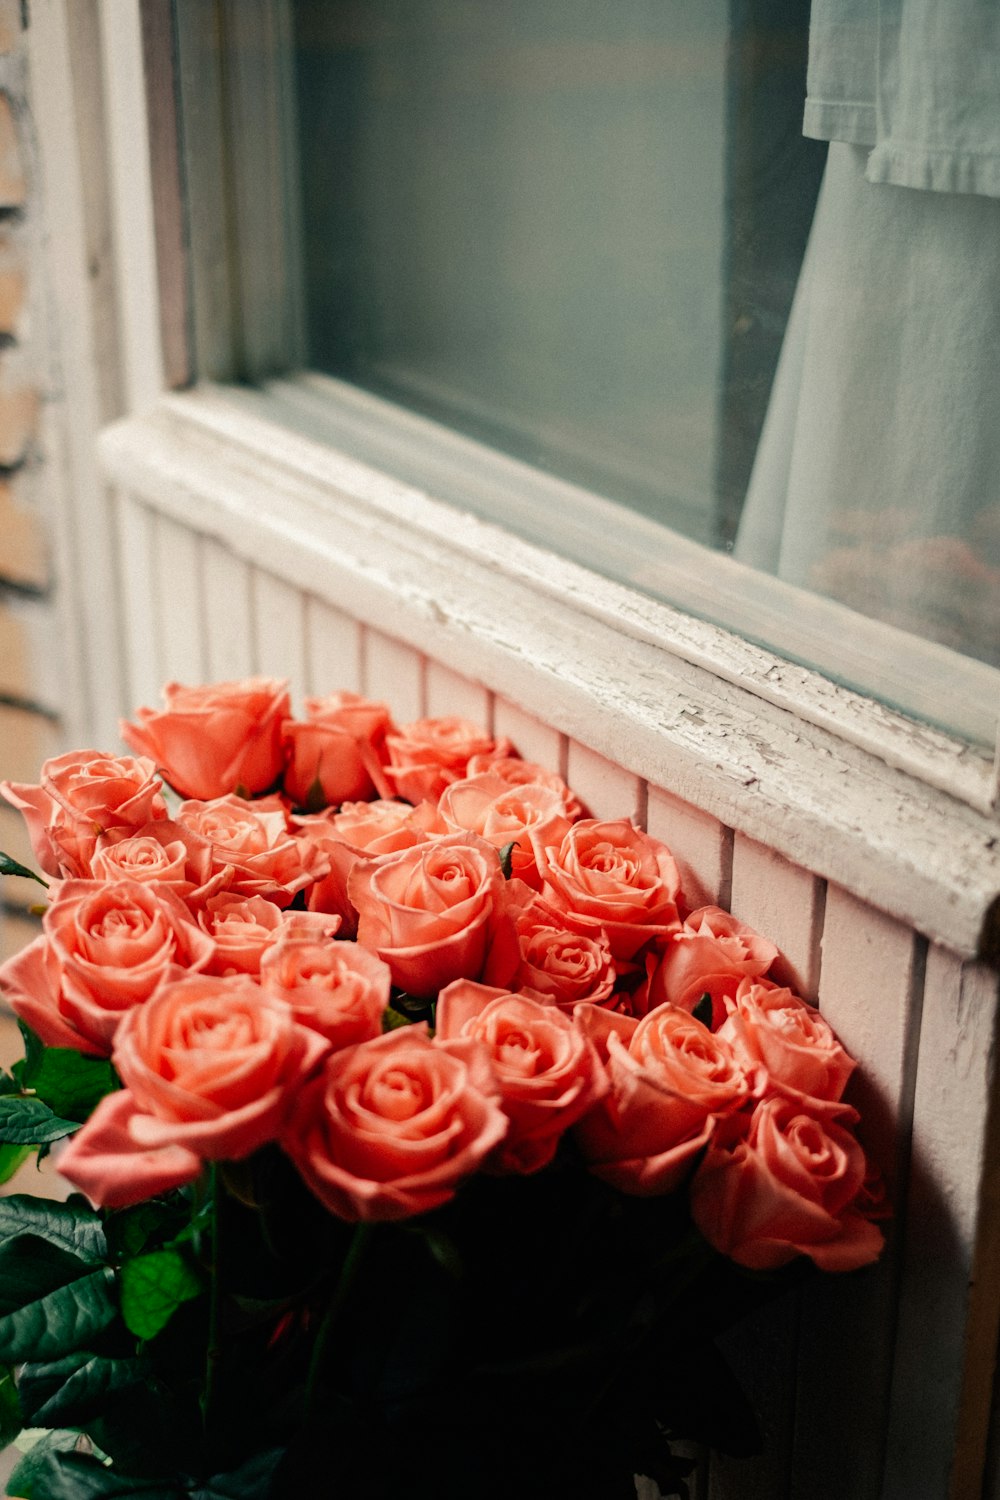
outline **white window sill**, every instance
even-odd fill
[[[548,724],[966,957],[996,958],[1000,945],[1000,828],[989,810],[994,772],[988,758],[720,630],[587,571],[287,426],[275,397],[210,388],[164,398],[151,412],[114,425],[101,438],[104,470],[115,486],[194,532],[215,537],[233,552],[367,624],[378,626],[519,704]]]

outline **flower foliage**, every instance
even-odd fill
[[[59,1170],[77,1191],[65,1205],[19,1195],[0,1200],[0,1359],[13,1374],[0,1383],[1,1436],[49,1428],[18,1466],[11,1493],[32,1497],[365,1495],[630,1497],[633,1473],[649,1473],[667,1495],[687,1493],[672,1436],[744,1451],[754,1444],[753,1420],[710,1338],[722,1324],[808,1267],[852,1271],[880,1254],[878,1173],[859,1143],[849,1092],[854,1064],[816,1009],[783,985],[777,947],[716,906],[689,911],[672,851],[628,821],[592,819],[562,780],[475,724],[452,717],[396,726],[388,707],[345,692],[308,700],[296,722],[285,682],[254,679],[201,687],[167,686],[163,710],[144,709],[122,731],[136,758],[84,751],[46,763],[37,785],[0,784],[0,794],[23,812],[50,897],[39,937],[0,969],[0,990],[23,1024],[26,1058],[0,1081],[0,1169],[9,1178],[31,1152],[59,1147]]]

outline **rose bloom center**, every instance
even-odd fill
[[[257,1031],[248,1015],[242,1012],[221,1017],[216,1013],[200,1014],[196,1012],[184,1017],[173,1042],[188,1051],[210,1050],[223,1051],[240,1049],[257,1041]]]
[[[527,1032],[516,1028],[507,1031],[498,1041],[498,1063],[503,1071],[520,1076],[533,1076],[546,1069],[547,1063],[535,1041]]]
[[[136,938],[145,934],[150,924],[145,914],[130,908],[118,908],[107,913],[92,926],[91,931],[94,936],[112,939],[124,939]]]
[[[391,1120],[407,1120],[420,1113],[426,1105],[426,1095],[424,1083],[407,1070],[396,1068],[387,1070],[372,1082],[369,1095],[371,1106],[378,1115]]]

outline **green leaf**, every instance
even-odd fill
[[[104,1358],[83,1350],[54,1362],[25,1364],[21,1370],[17,1381],[21,1412],[27,1425],[39,1427],[75,1426],[84,1428],[94,1417],[103,1414],[110,1397],[147,1378],[149,1372],[144,1362],[134,1358]]]
[[[93,1455],[50,1446],[39,1453],[40,1443],[19,1464],[10,1479],[8,1493],[22,1496],[27,1500],[98,1500],[108,1497],[139,1497],[143,1500],[185,1500],[186,1491],[169,1481],[136,1479],[118,1474]],[[69,1434],[76,1441],[78,1434]]]
[[[0,1148],[0,1185],[7,1183],[33,1154],[36,1147],[30,1144],[24,1145],[2,1144]]]
[[[412,1024],[409,1018],[389,1005],[385,1010],[382,1017],[382,1033]]]
[[[499,857],[502,874],[506,880],[511,879],[512,873],[512,860],[513,850],[518,846],[519,840],[513,840],[500,848],[499,853]]]
[[[2,1096],[0,1100],[0,1142],[12,1144],[40,1144],[52,1142],[75,1132],[79,1127],[80,1121],[65,1119],[57,1115],[41,1099],[16,1096]]]
[[[156,1234],[172,1221],[172,1215],[163,1203],[147,1201],[129,1208],[108,1214],[105,1223],[105,1231],[112,1256],[117,1260],[129,1260],[141,1254]]]
[[[129,1330],[142,1340],[151,1339],[164,1328],[180,1305],[198,1296],[203,1288],[201,1278],[180,1251],[168,1250],[155,1251],[128,1262],[120,1270],[120,1292],[122,1316]]]
[[[100,1100],[118,1087],[117,1077],[109,1061],[103,1058],[85,1056],[72,1049],[46,1047],[37,1055],[26,1059],[18,1077],[24,1089],[29,1089],[58,1115],[81,1123],[87,1119]]]
[[[713,1006],[712,995],[708,992],[704,992],[693,1009],[692,1013],[693,1017],[707,1027],[710,1027],[713,1013]]]
[[[25,1058],[20,1062],[15,1064],[12,1070],[16,1078],[21,1081],[24,1070],[34,1068],[40,1061],[45,1049],[40,1038],[22,1019],[18,1018],[17,1025],[22,1037],[25,1051]]]
[[[0,851],[0,875],[24,878],[35,881],[48,889],[48,882],[35,872],[20,863],[4,852]]]
[[[36,1439],[27,1450],[24,1457],[17,1463],[7,1483],[6,1495],[22,1497],[26,1500],[47,1500],[61,1492],[53,1488],[36,1487],[36,1476],[46,1469],[50,1456],[74,1451],[80,1440],[80,1435],[75,1431],[61,1430],[43,1434]]]
[[[108,1253],[100,1216],[77,1194],[64,1204],[30,1195],[19,1194],[0,1199],[0,1263],[2,1259],[4,1242],[24,1236],[35,1236],[92,1265],[103,1263]]]
[[[6,1446],[16,1438],[23,1425],[21,1409],[12,1371],[9,1367],[0,1367],[0,1447]]]
[[[116,1311],[112,1294],[113,1276],[107,1267],[96,1268],[37,1236],[26,1234],[5,1242],[0,1249],[0,1360],[9,1363],[57,1358],[85,1345],[113,1321]]]

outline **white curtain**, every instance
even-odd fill
[[[1000,0],[814,0],[805,132],[833,142],[735,549],[740,559],[836,598],[862,611],[1000,665]]]

